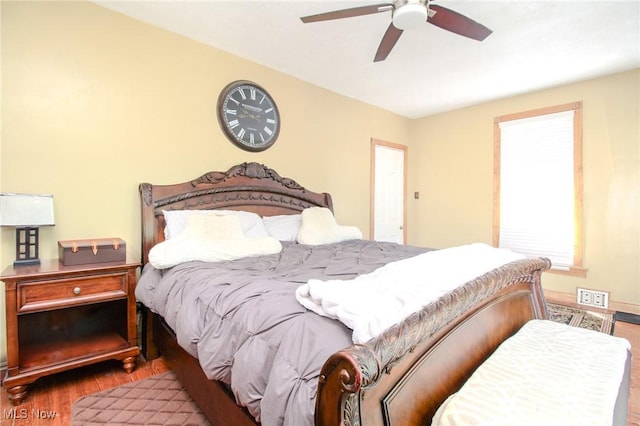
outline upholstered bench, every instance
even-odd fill
[[[624,425],[626,421],[629,388],[630,366],[630,345],[627,340],[602,333],[578,328],[545,320],[531,320],[519,331],[500,345],[496,351],[477,369],[458,392],[450,396],[440,408],[433,420],[432,425],[488,425],[585,426]]]

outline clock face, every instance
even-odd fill
[[[247,81],[236,81],[226,86],[219,95],[217,108],[219,123],[227,137],[240,148],[250,151],[262,151],[270,147],[277,139],[280,127],[280,119],[277,107],[272,97],[261,87],[254,83]]]

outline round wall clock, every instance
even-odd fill
[[[221,92],[218,99],[217,108],[218,121],[227,138],[236,145],[244,150],[256,152],[265,150],[275,143],[280,129],[280,116],[275,102],[265,89],[255,83],[244,80],[239,80],[228,84]]]

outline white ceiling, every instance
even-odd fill
[[[485,1],[433,0],[438,4],[461,13],[493,30],[493,34],[481,42],[456,35],[426,23],[419,28],[405,31],[385,62],[374,63],[373,58],[379,43],[390,22],[391,12],[315,23],[303,24],[299,17],[345,8],[381,3],[386,0],[321,1],[301,0],[294,1],[148,0],[141,1],[93,0],[97,4],[261,64],[338,93],[382,108],[410,118],[415,118],[550,87],[640,67],[640,0],[613,0],[548,1],[506,0]]]

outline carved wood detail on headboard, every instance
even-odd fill
[[[148,251],[163,238],[164,219],[161,210],[194,209],[230,209],[251,211],[263,215],[292,214],[314,206],[333,208],[330,194],[311,192],[292,179],[283,177],[274,170],[262,164],[251,162],[247,162],[233,166],[226,171],[211,171],[195,179],[183,183],[168,185],[154,185],[146,182],[139,185],[142,209],[142,260],[146,263]]]
[[[262,164],[251,162],[246,162],[232,167],[225,172],[209,172],[191,182],[194,187],[203,184],[216,184],[238,176],[244,176],[257,179],[270,179],[278,183],[287,188],[304,192],[305,188],[292,179],[282,177],[274,170]]]

